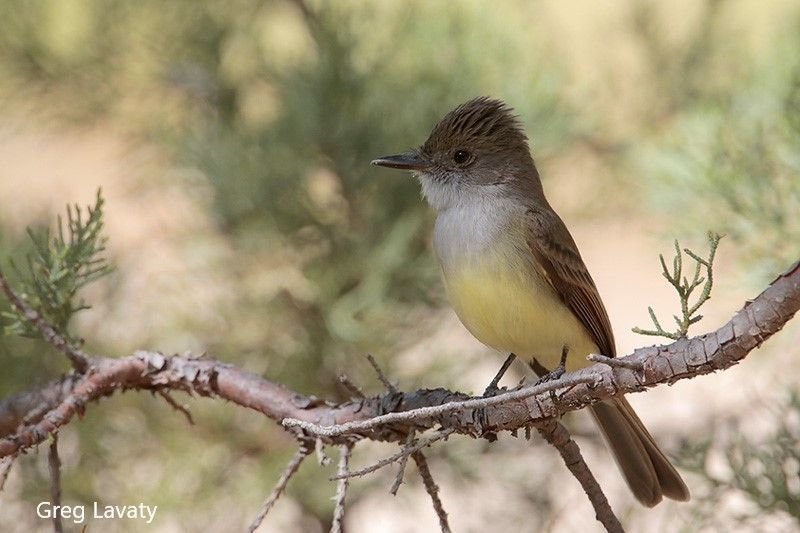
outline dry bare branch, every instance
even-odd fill
[[[248,527],[248,533],[253,533],[260,525],[277,500],[283,493],[290,479],[297,471],[302,462],[312,451],[313,445],[306,441],[302,441],[294,455],[284,469],[278,481],[273,488],[270,494],[261,507],[256,517]]]
[[[325,426],[308,422],[303,420],[286,418],[282,422],[285,427],[296,427],[315,435],[325,437],[337,437],[345,434],[369,430],[387,424],[412,421],[447,414],[455,411],[472,410],[478,410],[506,403],[510,401],[524,399],[541,394],[562,389],[568,389],[577,385],[591,383],[598,381],[598,376],[591,374],[585,375],[566,375],[559,379],[538,384],[486,398],[482,397],[450,402],[442,405],[421,407],[407,411],[390,413],[377,416],[367,420],[357,421],[331,426]]]
[[[380,367],[374,357],[370,354],[366,354],[366,358],[374,370],[379,380],[384,386],[388,392],[394,394],[398,393],[396,386],[389,380]]]
[[[190,425],[195,425],[193,418],[187,406],[180,404],[167,392],[163,390],[156,391],[172,408],[181,413],[185,416]]]
[[[334,513],[330,533],[341,533],[343,529],[343,523],[345,512],[345,506],[346,494],[349,481],[349,461],[353,446],[352,444],[344,444],[340,446],[340,454],[337,472],[337,476],[338,480],[335,501]]]
[[[58,452],[58,433],[52,434],[48,457],[48,464],[51,484],[50,485],[50,498],[52,506],[60,506],[61,502],[61,482],[60,475],[61,463]],[[63,526],[60,513],[53,513],[53,528],[56,533],[63,533]]]
[[[537,427],[540,434],[552,445],[557,449],[567,467],[573,475],[580,483],[592,504],[595,511],[597,520],[601,522],[608,533],[624,533],[624,529],[611,508],[609,503],[600,486],[584,460],[577,444],[563,425],[554,418]]]
[[[426,489],[431,499],[435,511],[437,515],[442,533],[450,533],[451,531],[448,521],[447,514],[439,497],[439,488],[432,476],[427,460],[421,451],[415,451],[412,456],[416,463]]]
[[[0,460],[0,491],[2,491],[4,487],[16,457],[15,455],[11,455]]]
[[[415,443],[410,446],[402,448],[401,451],[389,457],[383,459],[371,465],[356,471],[352,471],[347,474],[347,477],[360,477],[371,473],[400,460],[426,447],[439,440],[447,438],[454,430],[448,429],[436,433]],[[337,480],[341,479],[341,474],[337,474],[329,479],[333,480]]]
[[[399,461],[398,471],[392,486],[390,492],[394,497],[397,493],[400,486],[403,482],[408,459],[411,453],[409,453],[402,456]],[[403,450],[409,450],[416,442],[415,438],[416,432],[410,431],[403,445]]]
[[[796,263],[719,329],[693,338],[682,338],[668,345],[642,348],[612,363],[600,357],[600,362],[554,381],[488,398],[474,398],[466,394],[439,389],[425,389],[403,394],[392,388],[382,396],[360,398],[337,404],[295,393],[284,386],[212,359],[182,355],[166,356],[157,352],[139,352],[125,358],[86,358],[87,370],[84,374],[70,374],[34,390],[7,399],[0,403],[0,458],[12,457],[42,442],[82,412],[88,404],[124,390],[183,391],[207,397],[221,398],[257,411],[285,426],[304,443],[281,477],[254,524],[256,528],[304,457],[313,451],[316,436],[321,444],[346,444],[360,438],[388,441],[402,441],[412,432],[421,432],[437,427],[444,431],[478,437],[535,426],[539,428],[555,417],[620,394],[642,391],[657,385],[687,379],[733,366],[784,326],[800,308],[800,263]],[[448,527],[433,481],[422,474],[444,529]],[[423,472],[428,469],[420,450],[411,453]],[[45,334],[44,338],[64,350],[64,338]],[[557,389],[559,394],[540,394]],[[15,296],[7,284],[2,288]]]
[[[613,367],[627,368],[634,370],[642,371],[644,367],[643,363],[640,361],[633,361],[625,359],[613,358],[598,354],[589,354],[586,359],[593,362],[598,362]]]

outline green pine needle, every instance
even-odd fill
[[[655,329],[644,329],[637,327],[632,328],[633,332],[644,335],[655,336],[661,336],[674,340],[686,337],[690,326],[702,320],[702,315],[697,314],[700,308],[710,297],[713,284],[713,262],[719,242],[723,236],[712,232],[708,232],[709,252],[707,259],[702,258],[694,252],[685,247],[683,251],[689,258],[695,261],[694,273],[691,280],[683,274],[683,265],[682,251],[678,241],[674,241],[675,255],[672,262],[672,273],[668,268],[663,255],[659,255],[663,276],[673,287],[678,295],[681,308],[681,315],[672,315],[677,327],[676,331],[667,331],[663,329],[652,308],[648,306],[648,312]],[[702,285],[702,289],[695,303],[690,305],[690,300],[695,290]],[[705,276],[700,275],[705,268]]]
[[[103,254],[107,240],[102,234],[104,201],[102,191],[98,190],[94,206],[88,206],[85,210],[76,205],[66,207],[66,219],[58,217],[56,231],[26,229],[34,249],[26,258],[26,267],[22,268],[9,261],[19,280],[16,291],[25,302],[60,333],[73,343],[79,342],[70,336],[67,327],[72,317],[78,312],[89,308],[88,304],[77,296],[80,289],[113,271]],[[39,331],[17,312],[13,310],[1,314],[5,322],[3,332],[7,335],[18,335],[35,338],[40,336]]]

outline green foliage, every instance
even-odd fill
[[[658,255],[662,268],[662,274],[675,290],[679,298],[681,309],[681,316],[672,315],[678,329],[672,333],[663,329],[652,308],[648,307],[649,314],[655,328],[654,330],[647,330],[636,327],[632,328],[633,332],[644,335],[661,336],[676,340],[687,336],[689,327],[703,319],[702,315],[696,314],[700,308],[710,297],[713,284],[713,262],[719,242],[722,236],[712,232],[708,232],[709,252],[706,260],[687,248],[682,249],[684,253],[696,263],[691,281],[683,274],[683,258],[678,240],[674,240],[675,254],[672,263],[672,272],[667,266],[663,254]],[[702,285],[702,289],[693,305],[690,300],[695,290]],[[705,270],[705,277],[701,277],[701,270]]]
[[[800,391],[793,387],[788,391],[787,400],[773,407],[767,418],[774,418],[774,430],[760,438],[747,437],[740,425],[750,423],[748,418],[713,427],[709,436],[701,441],[686,442],[678,455],[678,465],[695,475],[695,501],[688,516],[693,532],[704,526],[719,526],[711,530],[721,530],[723,520],[740,524],[764,524],[767,517],[792,518],[795,527],[800,526],[800,446]],[[745,498],[749,505],[738,505],[736,509],[728,509],[725,504],[733,493]]]
[[[795,223],[800,207],[800,124],[797,117],[800,95],[800,40],[796,39],[778,50],[772,61],[744,78],[735,91],[687,109],[675,118],[672,124],[638,151],[639,172],[648,177],[643,183],[651,204],[669,216],[671,231],[690,232],[700,225],[711,225],[730,237],[734,243],[732,254],[750,266],[751,279],[759,284],[772,278],[800,255],[800,224]]]
[[[105,251],[106,238],[101,233],[103,226],[103,194],[98,190],[94,206],[87,206],[85,213],[79,205],[67,206],[65,221],[58,216],[57,234],[53,235],[49,229],[40,230],[26,229],[35,251],[28,255],[25,268],[20,268],[12,261],[12,266],[19,279],[17,292],[21,298],[47,322],[74,343],[78,340],[70,337],[67,326],[71,318],[78,312],[89,308],[85,301],[77,296],[81,288],[111,271],[111,267],[101,254]],[[5,319],[4,332],[8,335],[14,334],[29,337],[40,337],[40,332],[15,310],[2,313]]]

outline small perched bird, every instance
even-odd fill
[[[588,365],[587,355],[594,353],[615,357],[615,344],[609,318],[594,283],[565,224],[548,203],[521,124],[510,108],[501,101],[479,96],[454,109],[440,121],[420,148],[401,154],[377,158],[371,164],[412,171],[421,184],[424,197],[437,212],[433,243],[441,268],[447,296],[463,325],[481,342],[497,350],[537,362],[537,368],[553,371],[563,362],[569,371]],[[665,496],[683,502],[690,498],[687,487],[623,396],[590,406],[593,414],[633,494],[645,506],[655,506]]]

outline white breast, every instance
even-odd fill
[[[493,194],[471,195],[470,199],[458,203],[446,209],[439,211],[434,230],[433,240],[434,248],[443,268],[447,268],[454,263],[479,255],[494,243],[507,241],[509,227],[516,216],[521,216],[523,207],[508,199]]]

